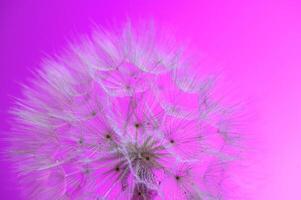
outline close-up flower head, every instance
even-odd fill
[[[232,160],[231,149],[238,137],[232,129],[233,108],[224,107],[214,93],[214,76],[193,71],[197,66],[182,48],[168,35],[163,35],[151,24],[137,27],[128,22],[114,32],[100,28],[90,36],[73,43],[60,54],[46,58],[29,84],[23,86],[23,97],[16,100],[16,104],[11,110],[13,117],[13,127],[8,139],[10,145],[8,151],[15,168],[26,197],[30,199],[108,199],[151,200],[155,199],[188,200],[224,199],[223,174],[228,163]]]

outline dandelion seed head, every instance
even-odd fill
[[[196,73],[190,70],[193,66],[189,61],[186,51],[171,39],[170,35],[165,35],[150,25],[142,27],[127,23],[117,31],[100,29],[94,32],[92,36],[71,44],[64,53],[45,60],[30,84],[24,87],[24,94],[11,110],[14,125],[8,140],[10,144],[9,151],[26,199],[112,199],[145,200],[162,199],[173,200],[222,199],[223,192],[221,183],[223,171],[232,156],[230,149],[236,136],[231,128],[231,114],[214,96],[214,78],[206,74]]]

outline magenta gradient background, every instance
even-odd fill
[[[60,0],[46,1],[36,0],[26,1],[0,0],[0,7],[0,96],[1,134],[8,128],[7,119],[7,109],[12,103],[11,96],[20,96],[20,88],[17,82],[24,82],[30,75],[31,69],[36,68],[44,55],[54,53],[66,44],[67,39],[72,38],[79,33],[89,33],[93,23],[104,24],[110,20],[123,21],[127,16],[134,19],[146,19],[153,18],[174,28],[179,36],[193,41],[195,45],[205,52],[225,69],[226,74],[236,87],[238,93],[251,99],[251,109],[255,114],[257,120],[251,120],[252,129],[250,133],[254,139],[254,148],[260,149],[255,157],[259,157],[258,166],[250,166],[252,173],[249,181],[255,188],[249,190],[253,200],[296,200],[301,199],[301,191],[300,187],[301,177],[301,66],[301,2],[297,0],[267,1],[262,0],[244,1],[238,0],[222,1],[214,0],[184,1],[170,0],[166,1],[158,0],[141,1],[135,0],[129,1],[89,1],[64,1]],[[0,199],[20,199],[14,183],[14,177],[9,170],[9,162],[0,161]]]

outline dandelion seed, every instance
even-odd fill
[[[8,138],[10,144],[9,154],[19,176],[26,199],[62,199],[106,199],[151,200],[159,198],[174,200],[220,199],[221,192],[220,187],[223,166],[231,155],[224,151],[226,145],[231,145],[236,137],[231,135],[231,117],[226,118],[225,109],[212,97],[213,78],[202,74],[202,76],[190,71],[188,67],[193,67],[189,62],[186,51],[179,47],[170,35],[163,35],[152,26],[140,27],[128,23],[118,31],[97,30],[92,36],[72,45],[62,55],[46,59],[34,80],[29,85],[24,87],[24,96],[17,101],[16,106],[12,108],[13,122],[14,126]]]

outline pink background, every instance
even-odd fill
[[[174,28],[179,36],[190,40],[224,68],[227,76],[236,87],[236,93],[249,98],[256,120],[251,120],[252,131],[250,131],[254,140],[258,162],[249,167],[252,172],[248,175],[250,187],[250,198],[258,200],[296,200],[301,199],[300,183],[301,179],[301,72],[301,2],[297,0],[268,1],[260,0],[246,1],[236,0],[222,1],[214,0],[184,1],[170,0],[166,1],[158,0],[140,1],[136,0],[128,1],[91,1],[87,0],[79,2],[55,0],[52,4],[37,0],[25,1],[1,0],[0,5],[0,97],[1,133],[8,128],[6,112],[12,101],[11,97],[20,95],[19,82],[24,82],[30,75],[31,69],[36,68],[44,55],[53,53],[62,48],[68,39],[79,33],[89,33],[93,24],[104,24],[111,20],[122,21],[127,17],[138,19],[146,19],[153,18]],[[20,199],[14,183],[14,177],[9,170],[9,162],[0,161],[0,199]]]

